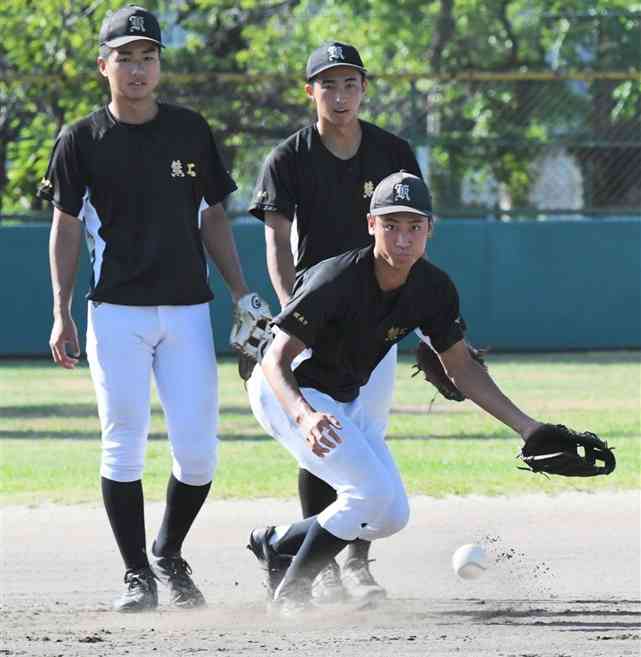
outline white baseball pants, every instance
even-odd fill
[[[218,415],[217,370],[208,304],[184,306],[129,306],[90,302],[88,315],[87,352],[91,375],[95,388],[102,433],[102,451],[101,476],[115,481],[126,482],[139,480],[142,476],[150,418],[150,389],[152,372],[164,412],[173,461],[172,471],[177,480],[189,485],[205,485],[212,480],[217,460],[217,427]]]
[[[367,383],[360,388],[359,398],[370,423],[376,424],[378,429],[384,436],[387,432],[387,428],[392,405],[397,361],[397,347],[395,343],[372,373]]]
[[[386,444],[379,422],[370,420],[359,398],[350,403],[342,403],[312,388],[302,388],[301,392],[314,409],[332,414],[338,418],[343,427],[338,432],[343,441],[322,458],[313,454],[300,430],[284,411],[264,376],[261,368],[257,365],[248,383],[249,399],[254,415],[266,432],[278,440],[296,459],[298,464],[332,486],[337,492],[337,500],[326,508],[318,517],[320,525],[338,538],[349,541],[358,538],[369,541],[391,535],[401,530],[409,520],[409,505],[400,475]]]

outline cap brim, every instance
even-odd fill
[[[143,40],[149,41],[156,44],[160,47],[164,47],[162,43],[155,39],[149,37],[137,36],[122,36],[103,43],[100,45],[106,46],[110,48],[117,48],[132,42]]]
[[[312,79],[328,69],[340,67],[346,67],[353,68],[359,71],[366,76],[367,70],[363,67],[353,64],[342,62],[337,62],[331,63],[325,65],[307,77],[308,82]]]
[[[398,205],[394,205],[392,206],[385,206],[381,208],[377,208],[370,211],[373,216],[381,216],[393,213],[399,213],[404,212],[411,213],[427,217],[432,217],[432,212],[425,212],[408,206]]]

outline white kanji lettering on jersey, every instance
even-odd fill
[[[191,162],[187,162],[187,169],[186,171],[187,175],[188,175],[192,177],[196,177],[197,174],[195,168],[195,163]]]
[[[134,15],[129,17],[130,27],[131,32],[146,32],[144,21],[144,16],[138,16]]]
[[[171,177],[184,177],[185,175],[182,162],[179,160],[175,160],[171,162]]]
[[[343,52],[342,47],[336,46],[330,46],[327,51],[328,57],[330,61],[344,60],[345,58]]]
[[[410,201],[409,189],[409,185],[400,183],[395,185],[394,184],[395,201],[403,200]]]

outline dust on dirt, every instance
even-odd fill
[[[162,590],[159,610],[134,616],[112,612],[111,601],[123,591],[122,569],[102,508],[93,505],[2,509],[1,599],[2,625],[0,655],[104,657],[230,654],[250,657],[271,654],[353,657],[467,656],[472,657],[611,657],[638,656],[641,642],[639,491],[615,493],[565,493],[554,498],[538,495],[509,498],[454,497],[446,499],[413,498],[411,525],[394,537],[376,543],[372,550],[374,575],[388,590],[388,599],[376,607],[360,611],[341,605],[287,621],[267,614],[259,570],[252,555],[244,548],[250,528],[298,518],[296,501],[208,501],[185,545],[185,554],[209,603],[205,610],[180,611],[167,606],[167,592]],[[481,579],[470,582],[457,579],[450,566],[451,555],[461,543],[482,542],[490,554],[491,566]],[[153,536],[162,515],[162,504],[149,504],[147,510],[148,538]]]

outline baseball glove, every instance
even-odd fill
[[[272,316],[268,305],[257,293],[251,293],[244,296],[239,300],[234,309],[232,327],[230,335],[230,343],[233,349],[239,352],[239,374],[245,382],[250,376],[256,363],[261,361],[266,350],[273,338],[271,327]]]
[[[592,432],[578,433],[562,425],[543,424],[528,437],[518,457],[527,465],[518,469],[547,474],[584,477],[609,474],[614,471],[616,462],[612,449]],[[583,449],[583,455],[578,449]],[[597,461],[603,464],[597,466]]]
[[[464,401],[465,397],[452,380],[447,373],[437,353],[429,346],[421,340],[417,348],[416,357],[417,361],[413,367],[415,370],[411,377],[413,377],[422,372],[426,381],[432,384],[445,399],[456,401]],[[486,369],[484,358],[487,350],[479,350],[466,343],[470,356]]]

